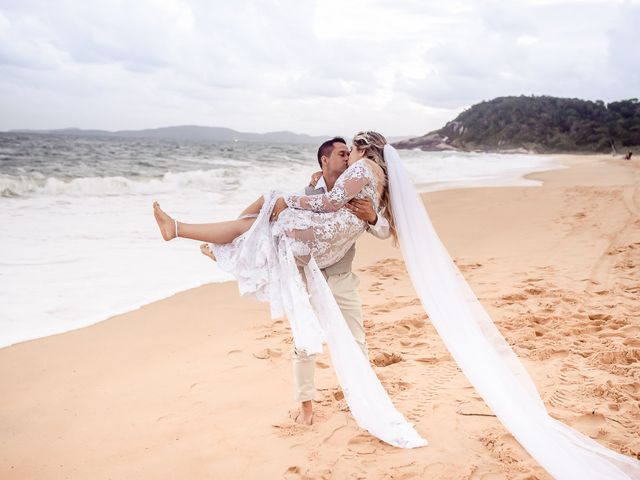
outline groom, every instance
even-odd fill
[[[362,307],[358,292],[359,279],[352,271],[352,263],[356,252],[353,244],[343,257],[336,263],[321,270],[349,328],[364,355],[368,357],[362,314]],[[320,194],[332,190],[337,179],[346,170],[349,151],[344,138],[336,137],[323,143],[318,149],[317,156],[321,171],[313,175],[310,184],[305,190],[306,195]],[[308,355],[294,348],[293,361],[294,393],[295,400],[301,403],[300,412],[294,421],[303,424],[312,424],[313,408],[312,402],[315,394],[314,376],[316,355]],[[387,239],[390,235],[389,224],[385,217],[374,210],[371,200],[353,199],[344,206],[366,223],[368,231],[379,239]],[[201,252],[216,261],[207,244],[202,244]],[[274,220],[280,212],[276,210],[273,217]]]
[[[321,270],[330,288],[350,330],[364,355],[368,357],[362,314],[362,307],[357,288],[360,280],[351,270],[356,247],[352,245],[343,258],[334,264]],[[313,176],[310,184],[305,191],[307,195],[323,193],[332,190],[337,179],[346,170],[349,151],[344,138],[336,137],[323,143],[318,149],[317,158],[322,171]],[[294,348],[293,361],[294,399],[301,403],[300,414],[295,418],[296,423],[311,424],[313,417],[313,400],[315,392],[314,377],[316,355],[308,355]],[[373,203],[369,200],[353,199],[344,206],[359,218],[367,222],[368,231],[379,239],[387,239],[390,235],[387,219],[373,209]]]

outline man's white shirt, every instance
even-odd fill
[[[376,224],[372,225],[367,222],[367,229],[371,234],[380,239],[387,239],[390,235],[390,231],[389,224],[386,218],[378,210],[377,215],[377,219]],[[315,187],[306,187],[304,194],[308,195],[310,194],[308,189],[310,188],[316,191],[315,193],[326,193],[327,189],[326,184],[324,177],[320,177]],[[318,192],[318,190],[322,190],[322,192]]]

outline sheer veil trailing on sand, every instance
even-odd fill
[[[519,359],[489,317],[453,261],[434,229],[422,202],[395,149],[388,144],[383,149],[389,178],[389,192],[402,253],[413,284],[432,323],[461,370],[503,424],[529,453],[557,480],[640,480],[640,462],[604,447],[587,436],[550,417],[531,378]],[[250,230],[229,244],[212,246],[221,268],[235,274],[241,294],[250,294],[270,303],[273,318],[288,315],[296,348],[309,353],[321,353],[323,341],[328,344],[333,365],[352,414],[360,426],[389,444],[404,448],[420,447],[428,444],[394,406],[350,332],[323,275],[312,256],[303,267],[306,285],[299,272],[300,258],[294,255],[293,241],[268,217],[280,192],[265,193],[265,204]]]
[[[635,480],[640,479],[640,461],[608,449],[592,439],[549,416],[533,381],[521,362],[492,321],[463,277],[436,233],[421,200],[400,160],[398,153],[392,146],[386,145],[383,150],[389,177],[389,189],[398,236],[405,263],[415,289],[432,323],[461,370],[502,423],[527,451],[556,479],[569,480]]]

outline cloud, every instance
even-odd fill
[[[416,101],[430,105],[450,106],[474,103],[501,95],[540,94],[610,100],[620,98],[621,90],[610,88],[620,76],[620,70],[609,69],[611,36],[607,27],[618,24],[620,11],[639,11],[638,5],[594,3],[583,5],[535,2],[528,5],[505,3],[486,3],[469,13],[460,35],[443,35],[437,45],[428,49],[423,56],[423,63],[430,66],[424,74],[416,76],[399,75],[396,88],[411,94]],[[628,37],[618,42],[617,59],[626,61],[631,72],[640,62],[637,58],[629,57],[632,27],[630,22],[625,30]],[[632,81],[623,82],[631,87]]]
[[[607,61],[605,68],[610,74],[611,80],[608,86],[611,91],[615,91],[622,98],[640,98],[640,92],[638,88],[640,84],[640,51],[637,47],[638,36],[637,29],[640,24],[640,4],[629,4],[622,6],[617,12],[617,20],[610,25],[607,34],[607,48],[606,55]]]
[[[634,23],[638,25],[640,1],[553,2],[536,0],[508,2],[453,1],[447,2],[360,0],[348,1],[241,0],[234,2],[195,0],[105,0],[100,2],[24,0],[0,3],[0,129],[78,127],[115,129],[143,128],[184,123],[226,126],[246,131],[290,130],[315,134],[348,132],[377,126],[389,135],[422,133],[440,126],[470,104],[502,95],[535,93],[609,100],[635,95],[640,73],[639,53],[633,49]]]

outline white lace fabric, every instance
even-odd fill
[[[367,228],[367,224],[343,206],[352,198],[371,199],[375,210],[379,210],[380,193],[379,184],[368,160],[362,159],[351,164],[336,181],[332,190],[324,194],[308,195],[286,194],[282,196],[289,207],[282,212],[273,226],[275,234],[286,234],[292,241],[292,247],[298,259],[304,263],[312,256],[321,269],[333,264],[340,260],[355,241]]]
[[[322,352],[322,345],[326,340],[334,367],[352,414],[360,426],[387,443],[403,448],[413,448],[428,444],[395,407],[354,339],[315,259],[316,246],[309,238],[317,238],[317,230],[322,230],[323,224],[308,222],[317,218],[307,215],[312,211],[288,209],[292,218],[269,222],[270,213],[280,193],[270,192],[265,195],[265,203],[255,222],[249,230],[229,244],[211,244],[220,268],[235,275],[242,295],[252,295],[261,300],[270,302],[272,317],[277,318],[287,314],[296,348],[309,354]],[[339,222],[344,208],[326,215],[325,222]],[[349,246],[364,229],[345,228],[350,235]],[[299,272],[301,262],[306,279],[306,286]],[[294,227],[300,226],[305,235],[302,239]],[[325,254],[325,250],[320,250],[320,255]]]

